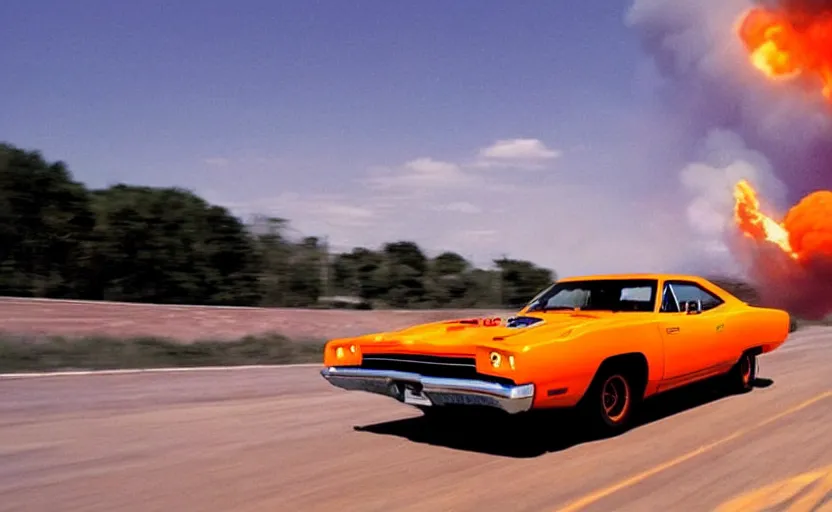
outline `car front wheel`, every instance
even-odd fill
[[[636,403],[632,378],[624,372],[612,369],[598,375],[585,397],[582,405],[583,415],[595,432],[602,435],[614,435],[625,431],[630,425]]]

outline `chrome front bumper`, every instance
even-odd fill
[[[511,386],[480,380],[429,377],[415,373],[385,370],[339,367],[326,367],[321,372],[322,376],[333,385],[342,389],[364,391],[388,396],[410,405],[419,406],[436,406],[473,405],[497,408],[511,414],[527,411],[531,408],[534,395],[534,384]]]

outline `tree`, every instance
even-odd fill
[[[287,300],[285,294],[286,284],[284,280],[288,273],[292,248],[284,233],[288,223],[286,219],[276,217],[260,216],[255,216],[249,228],[259,264],[258,273],[259,284],[263,294],[262,305],[271,306],[277,306],[285,304]]]
[[[451,252],[443,252],[431,261],[429,274],[426,285],[431,303],[439,307],[463,307],[469,305],[472,291],[476,290],[475,283],[470,275],[471,265],[461,255]]]
[[[478,269],[455,252],[446,251],[430,259],[414,241],[402,240],[385,244],[378,250],[358,247],[329,261],[327,248],[314,236],[290,241],[288,220],[277,217],[256,216],[246,225],[223,207],[210,204],[189,190],[120,184],[101,190],[90,190],[74,180],[63,162],[48,163],[39,153],[0,143],[0,294],[7,295],[211,305],[252,305],[303,307],[317,305],[323,290],[323,274],[335,293],[356,296],[378,307],[414,308],[520,305],[553,279],[552,273],[529,262],[504,259],[497,261],[499,271]]]
[[[158,188],[118,185],[107,189],[94,192],[93,206],[96,222],[90,245],[90,293],[94,298],[145,302],[176,303],[227,304],[239,305],[256,303],[261,295],[257,280],[257,260],[253,245],[241,222],[222,207],[210,205],[190,192],[175,188]]]
[[[550,270],[538,267],[531,262],[511,259],[502,258],[494,261],[499,269],[501,276],[500,284],[501,294],[501,303],[511,307],[519,307],[525,304],[544,288],[550,285],[555,279],[554,273]]]
[[[335,289],[344,294],[357,296],[368,301],[378,301],[383,300],[388,289],[386,282],[384,265],[385,259],[384,255],[366,248],[355,248],[350,252],[336,256],[333,263],[333,282]]]
[[[94,223],[89,194],[83,185],[72,180],[63,162],[47,163],[38,152],[21,150],[5,144],[0,144],[0,293],[7,295],[55,297],[76,297],[79,291],[75,285],[84,262],[84,242],[88,237]]]
[[[391,306],[403,308],[417,306],[425,300],[426,292],[424,279],[427,268],[427,258],[416,243],[406,241],[385,244],[383,251],[385,261],[387,293],[387,301]]]

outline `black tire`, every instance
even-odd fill
[[[611,436],[623,433],[631,427],[634,413],[640,400],[638,398],[639,391],[632,374],[619,366],[601,369],[593,381],[579,406],[581,415],[594,435]]]
[[[746,393],[752,390],[756,379],[757,365],[756,356],[750,353],[744,353],[740,359],[725,376],[727,390],[732,393]]]

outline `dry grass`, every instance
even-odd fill
[[[514,312],[502,310],[359,311],[264,308],[225,308],[147,305],[117,303],[0,298],[0,331],[5,333],[0,339],[0,372],[72,369],[107,369],[256,364],[283,364],[321,361],[322,344],[328,339],[401,328],[418,323],[474,316],[504,316]],[[832,318],[822,322],[795,321],[794,330],[810,325],[832,325]]]
[[[0,372],[124,369],[170,367],[230,366],[260,364],[264,365],[321,362],[323,342],[309,341],[297,342],[276,334],[259,336],[249,336],[233,341],[201,341],[185,344],[170,339],[149,337],[123,339],[99,336],[72,338],[50,336],[31,338],[16,336],[7,336],[0,338]]]
[[[507,314],[512,312],[497,310],[472,310],[376,311],[214,307],[131,304],[123,303],[0,298],[0,332],[28,335],[136,337],[162,337],[186,343],[200,339],[235,340],[248,335],[259,335],[265,333],[278,333],[290,339],[330,339],[401,328],[414,324],[463,317]]]
[[[507,314],[506,311],[488,310],[370,311],[177,306],[35,299],[0,298],[0,372],[82,369],[105,369],[256,364],[283,364],[321,361],[322,344],[328,339],[401,328],[414,324],[462,317]]]

